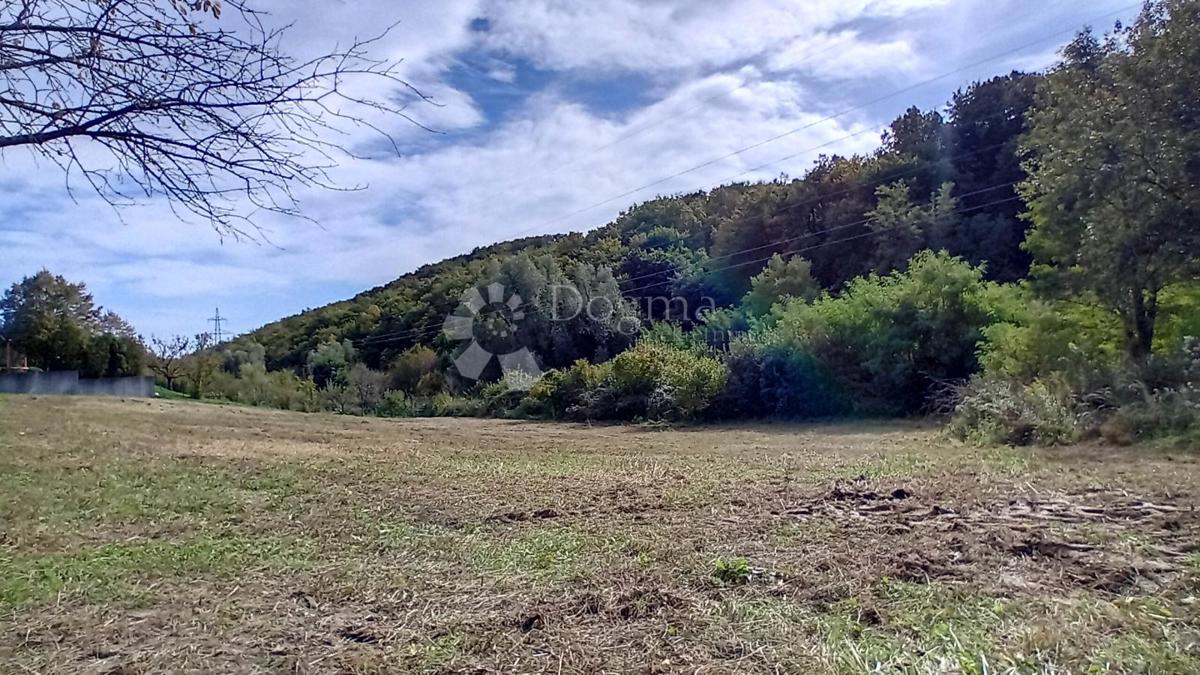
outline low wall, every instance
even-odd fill
[[[116,378],[80,379],[76,371],[57,371],[42,373],[35,372],[19,373],[0,373],[0,393],[21,394],[144,397],[154,397],[155,378],[149,376]]]

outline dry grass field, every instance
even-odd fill
[[[1195,452],[1094,447],[1041,451],[968,448],[945,440],[936,429],[913,424],[757,425],[671,429],[446,419],[398,421],[301,414],[183,402],[0,397],[0,672],[156,673],[161,672],[677,672],[1200,673],[1200,469]]]

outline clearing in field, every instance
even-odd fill
[[[948,442],[934,429],[911,424],[753,425],[673,430],[457,419],[395,421],[289,413],[179,402],[137,402],[0,397],[0,671],[124,673],[182,671],[411,672],[965,672],[1200,672],[1198,469],[1195,454],[1094,447],[1047,451],[979,450]]]

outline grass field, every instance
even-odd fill
[[[765,425],[679,429],[443,419],[399,421],[301,414],[181,402],[0,397],[0,672],[632,672],[687,672],[1200,673],[1200,481],[1196,453],[1093,447],[1040,451],[968,448],[949,442],[933,428],[913,424]]]

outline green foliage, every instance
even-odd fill
[[[603,398],[606,385],[611,378],[612,362],[596,365],[581,359],[568,368],[548,372],[533,385],[518,405],[517,412],[518,416],[552,419],[590,417],[596,407],[597,399]]]
[[[1164,289],[1159,298],[1159,313],[1156,327],[1154,353],[1167,354],[1184,350],[1189,338],[1200,338],[1200,281],[1191,283],[1177,284]]]
[[[118,377],[140,375],[145,369],[147,360],[146,349],[139,340],[129,337],[111,334],[94,335],[87,344],[79,370],[82,377],[93,378]]]
[[[746,417],[821,418],[840,416],[852,412],[852,405],[829,368],[812,353],[794,346],[784,346],[754,335],[734,342],[726,358],[729,375],[726,385],[713,408],[719,415],[732,418]]]
[[[581,360],[567,369],[549,372],[535,383],[516,408],[516,413],[523,416],[598,419],[647,419],[692,420],[703,415],[724,387],[728,377],[728,369],[718,360],[692,349],[683,349],[653,341],[641,341],[635,347],[622,353],[610,361],[597,365]]]
[[[333,341],[323,343],[309,353],[306,362],[307,370],[309,375],[319,388],[324,388],[334,383],[345,384],[350,366],[354,363],[356,354],[354,346],[346,339],[340,343]]]
[[[0,299],[0,338],[10,343],[12,348],[26,357],[29,365],[46,370],[76,370],[86,377],[114,377],[140,375],[145,365],[145,349],[129,324],[119,317],[96,306],[92,297],[83,283],[73,283],[60,276],[43,270],[12,285]]]
[[[1025,273],[1029,255],[1020,249],[1025,227],[1013,190],[1003,184],[1024,178],[1015,150],[1040,75],[1015,74],[971,85],[955,95],[948,115],[912,108],[891,124],[882,148],[866,156],[822,157],[804,176],[756,184],[733,184],[709,191],[654,199],[632,207],[612,222],[590,233],[539,237],[497,244],[428,266],[349,300],[302,313],[257,331],[249,338],[265,346],[267,367],[302,373],[312,352],[350,338],[360,349],[354,360],[393,373],[392,386],[423,396],[464,388],[450,368],[450,381],[431,381],[419,392],[421,379],[432,372],[433,355],[422,349],[419,358],[408,351],[424,341],[444,365],[462,345],[429,337],[472,286],[496,282],[523,298],[526,310],[514,340],[536,353],[543,370],[568,369],[578,359],[604,363],[632,345],[640,323],[667,321],[688,331],[698,326],[744,332],[751,323],[770,323],[769,308],[785,296],[816,300],[822,290],[838,293],[853,278],[901,266],[920,248],[944,249],[986,269],[989,278],[1017,279]],[[710,330],[703,334],[711,348],[726,349],[730,335]],[[321,387],[341,364],[335,358],[325,372],[312,374]],[[908,243],[893,241],[907,227],[912,237]],[[495,366],[481,378],[486,382],[500,378]],[[587,312],[587,306],[612,307],[614,311]],[[804,261],[790,253],[804,247]]]
[[[382,417],[402,418],[419,416],[419,405],[415,399],[403,391],[397,390],[390,390],[385,393],[382,401],[376,410],[376,414]]]
[[[242,364],[237,377],[225,380],[224,388],[214,387],[218,397],[251,405],[307,412],[316,410],[316,387],[310,380],[303,379],[287,371],[267,372],[263,363],[246,362]]]
[[[979,377],[971,381],[955,411],[955,415],[949,427],[951,433],[962,439],[983,444],[1032,445],[1048,446],[1075,440],[1079,431],[1077,421],[1072,409],[1073,401],[1071,390],[1064,383],[1038,380],[1026,385],[1010,379]]]
[[[987,304],[996,322],[983,328],[980,346],[980,362],[984,371],[990,375],[1028,382],[1040,376],[1060,375],[1077,388],[1087,387],[1096,372],[1118,365],[1122,342],[1121,328],[1117,319],[1097,305],[1078,302],[1061,302],[1040,300],[1027,286],[1006,285],[988,287]]]
[[[871,231],[883,236],[874,236],[875,252],[871,265],[876,272],[884,273],[903,268],[912,256],[922,249],[949,242],[949,235],[958,228],[957,201],[953,196],[953,183],[942,184],[928,205],[913,203],[908,185],[902,182],[880,186],[877,191],[878,203],[868,215]]]
[[[391,363],[388,370],[391,387],[407,392],[413,392],[423,377],[436,370],[440,364],[440,358],[435,350],[423,345],[416,345],[397,356]]]
[[[1157,391],[1112,410],[1099,427],[1099,434],[1107,441],[1120,445],[1127,445],[1140,441],[1169,438],[1183,438],[1200,431],[1200,391],[1187,387],[1178,390],[1168,389]]]
[[[815,301],[822,293],[821,286],[812,278],[811,263],[798,256],[786,261],[779,254],[775,254],[768,262],[767,267],[760,273],[751,279],[751,289],[742,300],[742,307],[751,316],[758,317],[767,316],[774,304],[789,299],[797,299],[807,302]]]
[[[774,339],[785,348],[815,356],[835,373],[840,383],[852,392],[862,409],[897,413],[921,410],[936,385],[947,380],[964,380],[977,370],[976,346],[986,325],[990,322],[982,271],[948,255],[923,252],[912,259],[907,270],[884,277],[875,275],[853,281],[840,297],[824,297],[811,305],[795,301],[782,307]]]
[[[731,559],[719,558],[713,562],[713,576],[723,583],[737,585],[748,583],[751,576],[751,570],[748,559],[742,558],[735,558]]]
[[[724,387],[729,373],[721,362],[711,357],[650,342],[641,342],[633,348],[619,355],[613,360],[611,379],[614,397],[621,401],[617,408],[631,410],[638,416],[666,419],[693,419],[705,411]]]
[[[1101,42],[1086,32],[1065,50],[1065,61],[1044,80],[1029,120],[1030,130],[1024,144],[1030,178],[1022,185],[1033,225],[1025,245],[1035,258],[1034,276],[1044,290],[1065,296],[1092,293],[1122,321],[1128,355],[1136,361],[1144,361],[1152,352],[1161,293],[1172,284],[1193,281],[1200,268],[1200,227],[1200,183],[1196,179],[1196,157],[1200,155],[1200,117],[1195,114],[1196,92],[1200,90],[1200,5],[1186,0],[1158,0],[1148,3],[1136,22]]]

